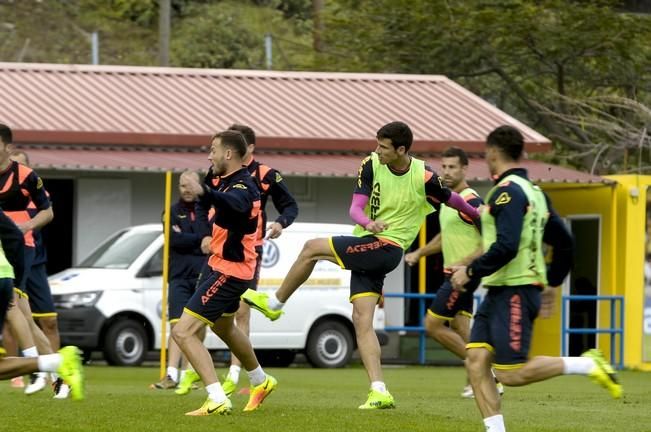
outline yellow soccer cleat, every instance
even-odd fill
[[[590,358],[595,362],[595,366],[592,371],[588,374],[592,381],[606,389],[607,389],[613,398],[618,399],[622,397],[623,393],[623,387],[618,381],[617,376],[613,368],[605,359],[601,351],[597,349],[590,349],[580,356]]]
[[[215,402],[208,398],[199,409],[185,413],[186,416],[198,416],[221,415],[230,415],[232,411],[232,403],[228,398],[224,401],[220,403]]]
[[[60,349],[58,352],[61,356],[61,363],[57,371],[58,374],[70,388],[70,395],[73,400],[80,400],[84,399],[84,378],[81,355],[81,351],[76,346],[67,346]]]
[[[363,410],[376,409],[388,409],[395,408],[395,403],[393,397],[388,391],[384,393],[374,390],[370,390],[368,396],[367,400],[364,404],[359,406],[358,408]]]
[[[233,394],[237,388],[237,384],[231,379],[227,376],[222,383],[222,387],[227,397]]]
[[[277,385],[277,380],[273,377],[267,374],[265,381],[261,384],[255,387],[251,386],[249,400],[243,411],[247,412],[256,410],[262,403],[268,395],[276,389]]]
[[[275,310],[270,308],[268,304],[268,294],[264,293],[260,293],[256,291],[251,289],[247,289],[241,296],[241,300],[248,304],[250,307],[255,309],[262,313],[268,318],[272,321],[277,320],[283,314],[283,310]]]
[[[175,394],[180,395],[185,395],[189,393],[193,389],[194,383],[200,381],[201,379],[197,372],[193,370],[187,370],[184,375],[175,391]]]

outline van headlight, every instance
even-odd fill
[[[55,306],[62,309],[70,309],[84,307],[91,307],[95,305],[101,296],[102,292],[100,291],[93,292],[76,293],[61,295],[54,295],[53,298]]]

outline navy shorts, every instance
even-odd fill
[[[211,271],[202,276],[202,281],[188,302],[183,311],[202,321],[206,324],[212,327],[215,321],[222,316],[233,315],[238,310],[240,302],[240,297],[252,284],[253,280],[244,280],[222,274],[220,271]]]
[[[253,278],[251,287],[250,288],[257,291],[260,276],[260,272],[263,256],[263,247],[261,246],[256,246],[255,250],[257,251],[256,265]]]
[[[440,288],[436,291],[436,296],[429,308],[427,313],[433,317],[450,321],[458,314],[460,314],[471,318],[474,304],[473,294],[479,282],[472,281],[473,287],[466,286],[466,291],[462,292],[454,290],[450,282],[450,278],[446,276],[444,281]]]
[[[330,246],[339,265],[343,268],[351,271],[350,294],[350,300],[369,295],[381,297],[384,279],[387,274],[396,268],[402,259],[403,251],[401,247],[373,236],[358,237],[354,236],[337,236],[329,238]]]
[[[25,288],[26,295],[28,295],[30,307],[34,318],[56,317],[57,316],[47,276],[46,263],[32,265],[28,275]]]
[[[498,369],[514,369],[522,366],[527,362],[533,329],[533,323],[539,312],[541,301],[540,288],[533,285],[512,286],[490,287],[484,299],[475,315],[469,342],[466,348],[486,348],[494,354],[494,361],[493,368]]]
[[[13,300],[13,293],[14,295],[13,287],[14,281],[10,278],[0,278],[0,333],[1,335],[4,324],[7,312]]]
[[[16,281],[17,287],[23,294],[27,294],[26,290],[27,282],[28,277],[30,273],[35,256],[35,248],[27,246],[24,249],[24,272],[23,277],[21,281]]]
[[[173,279],[169,281],[169,321],[173,323],[179,320],[183,311],[183,309],[195,292],[197,282],[197,278],[191,278],[189,279],[183,278]]]

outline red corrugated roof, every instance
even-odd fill
[[[191,147],[206,145],[210,134],[235,122],[253,125],[259,137],[258,148],[315,150],[366,151],[373,148],[375,131],[382,125],[393,120],[404,120],[413,128],[418,152],[438,152],[450,145],[459,145],[471,152],[482,151],[485,135],[498,125],[510,124],[523,131],[529,152],[549,150],[550,142],[545,137],[443,76],[222,70],[108,66],[0,63],[0,120],[15,129],[16,141],[20,143],[116,145],[126,146]]]
[[[125,171],[150,172],[160,172],[168,170],[180,172],[186,169],[205,170],[209,165],[207,153],[168,151],[140,151],[97,149],[80,150],[76,149],[33,149],[27,149],[33,166],[37,169]],[[359,164],[364,156],[347,154],[313,154],[263,153],[257,155],[257,159],[277,169],[287,176],[332,177],[353,177],[357,175]],[[585,173],[533,160],[525,160],[522,165],[528,169],[532,180],[539,182],[592,183],[608,182],[603,178]],[[489,180],[489,173],[484,161],[480,159],[471,159],[468,171],[468,179],[485,181]],[[426,158],[431,167],[436,170],[440,167],[440,159]]]

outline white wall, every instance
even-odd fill
[[[76,214],[75,246],[73,250],[73,262],[78,263],[85,257],[103,240],[109,235],[119,229],[132,224],[131,206],[132,192],[131,186],[132,182],[128,179],[104,178],[87,178],[81,177],[76,180]]]

